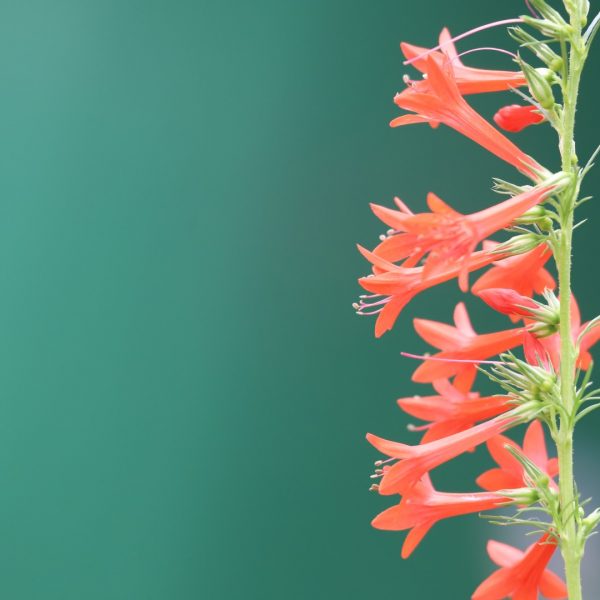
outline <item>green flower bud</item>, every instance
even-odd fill
[[[558,58],[553,59],[551,63],[550,62],[549,67],[552,71],[557,72],[561,71],[563,67],[563,61],[561,57],[556,57]]]
[[[519,60],[520,64],[527,81],[530,90],[533,96],[540,104],[544,109],[550,109],[554,107],[555,101],[551,87],[544,75],[537,70],[520,59]]]

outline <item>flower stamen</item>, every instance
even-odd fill
[[[432,356],[427,354],[423,355],[419,355],[405,352],[400,352],[401,356],[418,360],[435,361],[450,363],[480,364],[502,365],[506,364],[501,361],[480,360],[472,359],[461,359],[441,358]]]
[[[511,18],[490,23],[477,27],[452,38],[451,38],[419,55],[407,60],[403,62],[404,65],[408,65],[414,62],[424,58],[429,55],[445,46],[479,32],[499,26],[517,23],[522,23],[524,19],[518,18]]]

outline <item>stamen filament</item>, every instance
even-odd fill
[[[494,22],[483,25],[470,30],[452,38],[432,48],[421,54],[403,62],[404,65],[408,65],[427,56],[432,53],[451,43],[458,41],[476,33],[499,26],[518,23],[522,23],[524,21],[520,18],[513,18]]]
[[[458,55],[457,58],[460,58],[467,55],[480,51],[493,51],[501,53],[510,56],[514,59],[516,59],[517,55],[507,50],[501,48],[491,47],[480,47],[478,48],[471,49],[463,52]]]
[[[432,356],[424,355],[420,355],[404,352],[400,352],[401,356],[421,360],[427,360],[443,362],[459,363],[472,364],[483,364],[500,365],[504,365],[505,363],[501,361],[478,360],[472,359],[459,359],[441,358]]]

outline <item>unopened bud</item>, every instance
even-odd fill
[[[539,246],[542,241],[539,236],[533,233],[527,233],[514,236],[508,240],[498,245],[493,251],[494,253],[501,254],[507,253],[513,255],[522,254],[530,251]]]
[[[522,15],[521,18],[524,23],[536,29],[546,35],[551,36],[569,37],[573,33],[573,28],[561,18],[557,20],[551,19],[539,19],[526,15]]]
[[[526,211],[525,213],[515,220],[515,223],[520,224],[528,225],[533,224],[537,224],[543,219],[547,218],[547,212],[545,208],[539,205],[537,205]]]
[[[600,508],[597,508],[591,513],[586,517],[582,519],[581,523],[581,527],[586,537],[597,527],[600,522]]]
[[[536,69],[520,59],[519,62],[522,70],[525,76],[530,90],[533,96],[540,104],[544,108],[549,109],[553,108],[555,101],[551,87],[543,73],[540,72]]]
[[[552,71],[557,72],[561,71],[564,63],[562,59],[563,58],[557,57],[549,64],[549,67]]]

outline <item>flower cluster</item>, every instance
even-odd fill
[[[567,107],[555,101],[552,86],[560,86],[565,99],[570,92],[568,78],[575,67],[553,51],[549,42],[580,44],[561,16],[543,0],[531,0],[532,15],[499,23],[529,24],[549,39],[540,42],[520,26],[511,29],[511,35],[525,48],[531,49],[546,66],[534,68],[512,52],[518,70],[491,70],[466,66],[457,50],[450,32],[443,28],[435,49],[401,43],[406,62],[422,74],[418,79],[404,78],[405,89],[396,95],[393,102],[406,112],[391,121],[392,128],[417,123],[449,126],[510,165],[530,181],[519,185],[497,180],[496,190],[510,197],[468,215],[458,211],[431,191],[426,196],[426,212],[416,212],[397,197],[394,207],[371,205],[374,215],[388,227],[375,248],[358,248],[371,265],[371,272],[358,280],[365,292],[353,306],[359,315],[374,315],[377,338],[392,329],[405,306],[421,292],[455,279],[460,289],[510,320],[502,331],[476,333],[463,301],[454,308],[453,325],[419,318],[413,320],[416,333],[437,351],[423,356],[403,353],[420,361],[411,380],[434,387],[432,394],[398,399],[399,408],[424,424],[410,426],[410,430],[423,433],[419,444],[410,445],[367,434],[368,442],[386,457],[377,461],[371,490],[398,500],[375,518],[372,523],[377,529],[407,531],[401,557],[408,558],[438,520],[512,505],[517,515],[497,517],[511,523],[534,525],[542,536],[524,552],[495,541],[488,542],[488,555],[500,568],[477,587],[472,600],[500,600],[505,597],[535,600],[540,593],[549,598],[579,597],[570,565],[599,518],[592,513],[587,522],[573,492],[572,472],[559,480],[559,458],[548,458],[544,426],[557,444],[560,458],[576,420],[590,409],[578,413],[583,403],[596,397],[588,392],[589,372],[580,388],[576,385],[582,371],[591,370],[590,349],[600,338],[596,320],[582,323],[577,303],[565,281],[565,265],[570,266],[570,239],[579,185],[586,170],[577,169],[575,157],[565,157]],[[559,134],[563,159],[562,171],[551,173],[470,106],[465,95],[513,91],[528,103],[501,106],[492,119],[499,128],[516,133],[529,126],[548,122]],[[430,477],[433,469],[483,444],[497,465],[475,478],[480,491],[449,493],[436,490]],[[545,567],[559,545],[565,557],[569,587]],[[473,389],[480,371],[502,387],[501,395],[483,396]],[[521,446],[504,435],[509,429],[528,423]],[[588,12],[584,1],[564,2],[571,16]],[[560,296],[548,263],[553,257],[559,269]],[[540,510],[545,520],[522,519],[523,512]],[[498,232],[505,232],[503,242],[492,239]]]

